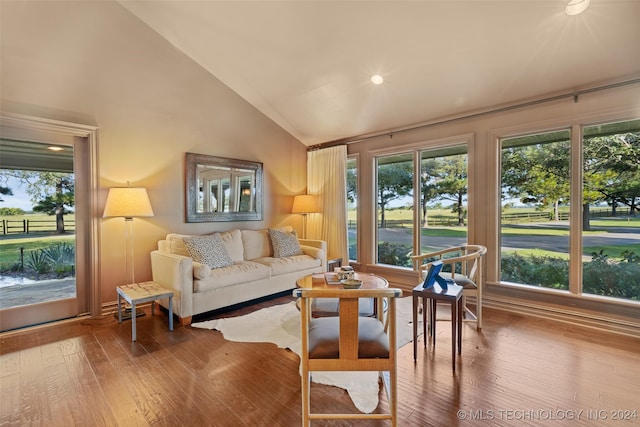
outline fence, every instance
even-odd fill
[[[12,220],[2,219],[1,223],[2,235],[12,234],[28,234],[36,232],[52,232],[56,231],[56,219],[48,220],[31,220],[27,219],[19,220]],[[75,232],[75,220],[65,220],[64,223],[65,231],[70,232]]]
[[[502,224],[508,224],[540,222],[547,222],[555,219],[553,212],[543,211],[532,211],[528,212],[511,212],[502,214]],[[434,215],[428,217],[428,226],[457,226],[457,217],[451,216]],[[413,219],[404,219],[400,220],[386,220],[384,225],[379,221],[379,228],[411,228],[413,223]],[[589,213],[591,218],[614,217],[613,213],[611,208],[590,208]],[[630,208],[624,207],[618,207],[615,212],[615,216],[626,216],[631,215]],[[558,215],[558,221],[569,221],[569,211],[561,211]],[[352,229],[356,228],[356,220],[348,220],[348,228]]]

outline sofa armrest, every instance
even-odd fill
[[[181,318],[191,317],[193,314],[193,263],[191,258],[167,252],[155,250],[151,252],[151,264],[153,281],[161,286],[174,291],[173,306],[174,313]]]
[[[321,249],[326,253],[327,249],[327,244],[326,242],[322,240],[306,239],[298,239],[300,244],[300,245],[304,245],[314,247]]]
[[[300,244],[302,249],[304,253],[317,259],[321,260],[322,271],[326,271],[327,265],[327,245],[325,241],[319,240],[303,239],[299,239]]]

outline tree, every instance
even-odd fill
[[[467,155],[456,155],[442,158],[438,160],[438,166],[435,171],[437,177],[435,191],[440,198],[454,202],[452,206],[452,212],[457,213],[458,223],[459,226],[464,226],[466,213],[464,206],[464,201],[468,191]]]
[[[512,197],[518,197],[522,203],[535,205],[541,209],[550,207],[553,211],[554,219],[559,220],[559,207],[561,203],[568,201],[570,189],[569,184],[569,140],[551,143],[541,144],[535,144],[504,149],[502,155],[502,176],[503,194]]]
[[[11,170],[2,170],[3,174],[14,177],[24,184],[26,184],[26,191],[34,205],[33,210],[56,216],[56,234],[61,234],[65,233],[64,224],[64,214],[72,212],[65,208],[74,206],[74,178],[73,174],[68,173],[37,171]]]
[[[590,214],[589,207],[593,204],[605,201],[612,206],[613,213],[618,204],[628,205],[632,214],[637,209],[640,198],[640,132],[607,135],[585,136],[583,146],[583,185],[582,196],[583,230],[590,230]],[[503,193],[512,197],[518,197],[524,203],[537,205],[541,208],[553,206],[555,220],[559,219],[559,204],[569,201],[570,141],[558,141],[544,144],[532,144],[504,149],[502,155],[503,171],[502,175]]]
[[[613,213],[618,203],[629,206],[631,215],[637,210],[640,199],[640,132],[635,132],[585,138],[584,149],[584,182],[585,194],[590,195],[592,200],[605,201],[612,206]]]
[[[386,208],[391,201],[402,197],[411,195],[413,186],[413,168],[411,162],[403,161],[378,165],[377,187],[378,197],[378,204],[381,215],[381,226],[385,227],[386,224],[385,213]]]
[[[423,159],[421,163],[421,172],[420,176],[421,188],[421,200],[420,200],[422,211],[423,227],[428,226],[428,203],[437,197],[438,193],[436,189],[438,184],[438,179],[439,160],[435,158],[429,158],[427,159]]]
[[[13,194],[12,190],[8,187],[0,186],[0,194],[3,195],[13,195]],[[0,196],[0,202],[4,201]]]
[[[348,167],[346,176],[347,186],[347,197],[348,201],[353,203],[357,197],[357,180],[356,169]]]

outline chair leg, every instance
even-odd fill
[[[310,372],[301,372],[301,386],[302,408],[302,414],[303,418],[302,421],[302,426],[310,427]]]
[[[482,298],[480,293],[479,292],[476,296],[476,309],[477,325],[477,329],[479,332],[482,328]]]
[[[390,389],[391,389],[389,401],[391,417],[392,417],[392,426],[395,427],[397,426],[397,398],[398,400],[397,391],[397,368],[390,373],[390,382],[391,380]]]

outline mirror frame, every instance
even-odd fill
[[[185,199],[186,221],[190,223],[197,222],[240,221],[259,221],[263,220],[263,196],[262,192],[263,182],[263,163],[257,162],[191,153],[186,153],[185,174]],[[255,177],[255,200],[256,210],[249,212],[197,212],[198,191],[197,170],[197,165],[202,165],[229,168],[237,168],[246,169],[254,171]]]

